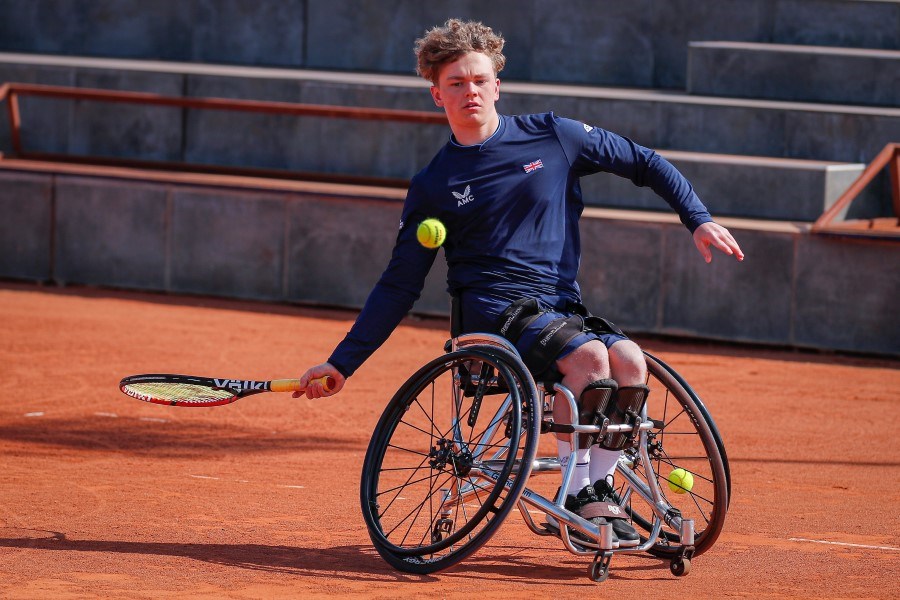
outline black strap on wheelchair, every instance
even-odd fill
[[[542,329],[535,344],[523,354],[523,361],[533,374],[540,375],[550,366],[568,342],[583,331],[583,318],[577,314],[571,317],[556,319]],[[498,322],[498,333],[511,341],[515,344],[525,330],[530,325],[545,312],[535,298],[522,298],[512,303],[501,316]]]
[[[568,301],[566,308],[567,312],[571,312],[582,316],[585,321],[585,330],[598,334],[611,334],[625,335],[623,331],[612,322],[604,318],[591,314],[583,304],[578,302]]]
[[[559,354],[574,337],[586,331],[598,333],[616,333],[624,335],[621,330],[608,320],[590,314],[583,304],[569,301],[564,310],[573,314],[569,317],[556,319],[543,328],[538,336],[537,341],[523,356],[523,360],[531,372],[536,375],[541,375],[553,364]],[[544,312],[535,298],[522,298],[512,303],[501,316],[498,322],[498,332],[515,344],[523,332],[532,323]]]
[[[450,334],[453,338],[458,337],[462,331],[462,308],[460,299],[458,295],[455,294],[451,296],[451,311]]]
[[[637,385],[619,387],[615,395],[615,402],[611,404],[606,412],[611,424],[633,424],[642,410],[650,391],[648,386],[644,384]],[[622,433],[610,433],[598,442],[601,447],[610,450],[620,450],[633,441],[634,435]]]
[[[512,303],[501,315],[498,326],[498,333],[515,343],[527,327],[543,313],[536,298],[522,298]]]
[[[583,318],[579,315],[574,315],[570,317],[555,319],[543,328],[539,334],[536,343],[527,350],[523,360],[532,372],[536,374],[542,374],[553,363],[561,352],[570,341],[585,331]]]
[[[606,378],[589,383],[581,393],[579,405],[579,422],[583,424],[600,425],[610,412],[610,404],[613,400],[618,389],[618,384],[614,379]],[[579,437],[579,448],[589,448],[596,442],[597,434],[586,434]]]

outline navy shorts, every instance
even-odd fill
[[[565,313],[552,310],[547,310],[531,323],[522,333],[515,345],[520,354],[524,356],[538,340],[538,336],[544,327],[554,320],[571,316],[571,313]],[[600,340],[608,349],[618,341],[627,340],[627,336],[616,333],[601,333],[585,332],[571,339],[557,355],[556,360],[562,359],[587,342],[594,340]]]
[[[509,306],[509,301],[476,294],[464,294],[462,302],[463,314],[461,332],[496,332],[502,312]],[[531,349],[537,342],[542,329],[554,320],[571,316],[573,313],[566,311],[568,300],[561,297],[545,297],[538,299],[539,308],[544,312],[524,329],[515,345],[521,356],[528,356]],[[563,358],[587,342],[599,339],[608,349],[616,342],[629,339],[625,335],[618,333],[602,333],[584,332],[574,337],[564,346],[544,373],[533,373],[537,378],[556,370],[555,361]]]

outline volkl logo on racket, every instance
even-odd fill
[[[256,390],[267,391],[269,382],[263,381],[240,380],[224,379],[214,379],[217,388],[228,388],[236,390]]]

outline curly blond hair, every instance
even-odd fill
[[[474,21],[462,21],[458,19],[449,19],[443,26],[435,27],[426,32],[424,36],[415,42],[415,52],[417,60],[416,71],[420,76],[436,84],[442,67],[446,64],[456,61],[465,54],[471,52],[481,52],[491,59],[496,76],[503,69],[506,59],[502,52],[505,41],[502,36],[480,22]]]

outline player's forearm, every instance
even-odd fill
[[[335,349],[328,361],[345,377],[349,377],[385,342],[419,297],[421,291],[388,286],[380,282],[373,290],[356,321],[344,339]]]
[[[668,203],[671,208],[678,214],[682,223],[693,233],[702,224],[713,220],[706,207],[699,198],[688,180],[670,163],[656,152],[652,152],[647,165],[646,171],[645,184]]]
[[[583,158],[603,170],[629,179],[637,186],[648,187],[668,203],[671,208],[678,214],[683,224],[692,232],[702,224],[712,220],[707,209],[694,191],[689,181],[668,161],[652,149],[640,145],[629,139],[604,130],[592,129],[590,135],[598,140],[584,153]],[[582,163],[578,167],[588,170]]]

